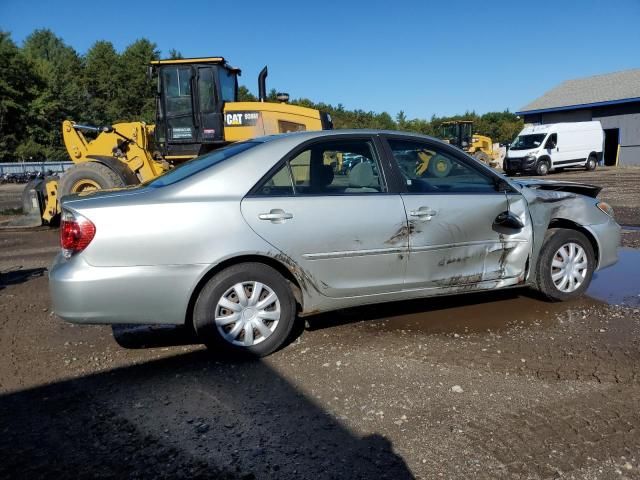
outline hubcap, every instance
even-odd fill
[[[554,255],[552,262],[551,274],[552,280],[556,288],[561,292],[570,293],[578,289],[582,284],[586,277],[588,269],[588,262],[585,250],[577,243],[570,242],[561,246]]]
[[[547,167],[546,163],[542,163],[540,166],[540,173],[543,174],[547,173],[548,168]]]
[[[74,183],[71,189],[71,193],[76,193],[92,191],[99,190],[101,186],[93,180],[89,179],[81,179]]]
[[[216,327],[225,340],[235,345],[247,347],[261,343],[269,337],[275,330],[280,319],[281,312],[279,300],[275,292],[265,284],[255,281],[236,283],[224,293],[216,305],[215,318]]]

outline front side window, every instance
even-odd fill
[[[476,193],[495,192],[494,179],[471,167],[461,160],[431,145],[420,142],[400,140],[389,140],[389,144],[396,162],[404,178],[408,191],[416,193]]]
[[[295,195],[331,195],[380,193],[386,191],[385,187],[380,175],[379,161],[373,143],[368,140],[351,140],[339,141],[333,140],[320,142],[314,144],[294,155],[285,165],[287,169],[281,169],[255,190],[255,194],[262,195],[276,195],[289,193],[289,184],[285,175],[289,175]]]
[[[518,135],[509,148],[511,150],[527,150],[536,148],[540,147],[546,135],[547,134],[529,134],[525,135]]]
[[[552,133],[547,140],[545,145],[545,149],[552,149],[556,148],[557,144],[557,133]]]
[[[165,67],[163,71],[163,81],[167,102],[167,116],[172,116],[182,114],[187,114],[191,113],[191,67],[181,67],[171,68]]]
[[[210,113],[215,112],[215,99],[214,92],[213,69],[210,67],[199,68],[198,83],[198,90],[200,113]]]

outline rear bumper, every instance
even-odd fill
[[[598,245],[599,256],[598,257],[598,264],[596,270],[599,270],[617,263],[618,259],[618,249],[621,239],[621,228],[613,219],[608,219],[610,221],[600,224],[584,226],[594,237]]]
[[[52,299],[54,312],[64,320],[74,323],[101,324],[184,324],[189,298],[198,281],[207,269],[207,265],[178,265],[119,267],[94,267],[85,262],[80,255],[67,260],[60,253],[54,261],[49,273],[49,286]]]

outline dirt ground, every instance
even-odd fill
[[[309,318],[307,328],[299,327],[290,345],[264,360],[243,362],[210,354],[179,328],[119,328],[114,336],[110,327],[68,325],[50,312],[46,270],[57,250],[57,231],[40,228],[0,232],[0,478],[220,478],[224,479],[373,478],[555,478],[600,479],[640,478],[640,253],[636,230],[628,229],[618,265],[597,274],[588,296],[574,302],[550,304],[525,290],[486,293],[347,310]],[[603,185],[602,198],[613,204],[621,224],[640,226],[640,168],[591,173],[571,172],[550,176]]]

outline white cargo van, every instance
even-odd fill
[[[519,172],[545,175],[549,172],[566,167],[583,167],[589,170],[594,170],[598,162],[602,157],[604,134],[599,121],[549,124],[525,127],[508,148],[503,167],[508,176]]]

